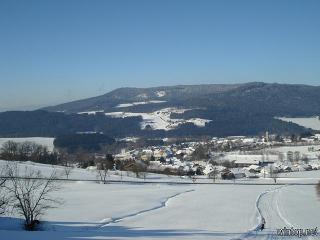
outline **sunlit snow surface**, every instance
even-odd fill
[[[57,208],[49,210],[42,219],[44,223],[40,232],[24,232],[21,228],[21,220],[14,216],[0,217],[0,235],[2,240],[17,239],[47,240],[56,239],[196,239],[289,239],[287,238],[275,238],[275,229],[285,227],[300,227],[304,228],[319,227],[320,211],[320,202],[317,197],[314,185],[235,185],[230,182],[226,184],[214,184],[200,185],[194,184],[188,179],[182,180],[191,183],[182,185],[154,183],[150,184],[136,184],[132,183],[104,184],[82,181],[88,179],[95,179],[95,171],[76,169],[71,173],[70,178],[80,180],[72,182],[61,182],[61,190],[54,195],[63,200],[63,204]],[[25,167],[39,169],[45,176],[51,172],[52,166],[27,162],[20,165],[21,172]],[[311,177],[320,177],[320,170],[311,172],[302,172],[293,180],[297,183],[304,182]],[[151,174],[147,176],[147,180],[172,181],[179,179],[179,177],[169,177],[162,175]],[[262,215],[266,220],[266,229],[262,232],[254,230],[259,226]],[[111,171],[109,179],[121,179],[118,175]],[[133,176],[127,177],[124,173],[123,180],[134,180]],[[251,183],[263,183],[267,181],[261,180],[251,180]],[[62,175],[64,167],[55,167]],[[6,164],[4,161],[0,161],[0,165]],[[282,182],[290,182],[288,179]],[[287,178],[291,177],[289,172]]]
[[[97,113],[102,113],[105,111],[103,110],[100,110],[96,111],[92,111],[78,112],[78,114],[82,114],[95,115]]]
[[[171,113],[183,113],[191,109],[168,108],[164,108],[164,109],[159,110],[149,113],[143,113],[121,112],[113,112],[105,113],[105,115],[113,117],[122,118],[128,117],[141,116],[143,120],[141,123],[141,128],[145,130],[146,126],[150,126],[153,130],[171,130],[177,128],[180,124],[191,123],[199,127],[204,127],[206,123],[210,122],[211,120],[196,118],[186,119],[188,120],[180,119],[175,119],[171,118]]]
[[[157,91],[156,93],[157,97],[162,97],[166,96],[166,92],[164,91]]]
[[[118,108],[121,108],[134,106],[138,105],[153,104],[161,103],[165,103],[167,101],[152,100],[151,101],[135,102],[131,103],[127,103],[119,104],[116,106],[114,107]]]
[[[171,118],[171,113],[183,113],[192,109],[185,109],[173,107],[169,108],[165,108],[152,112],[147,113],[143,112],[139,113],[139,112],[117,111],[123,108],[130,107],[139,105],[152,104],[157,104],[166,102],[167,101],[151,100],[152,101],[147,101],[128,103],[119,104],[114,107],[118,110],[113,112],[104,112],[103,110],[82,112],[78,112],[78,114],[83,114],[94,115],[98,113],[103,113],[107,116],[117,118],[137,117],[138,116],[142,117],[142,122],[140,123],[141,129],[145,129],[148,125],[154,130],[164,130],[168,131],[176,128],[182,124],[191,123],[198,127],[205,127],[206,124],[212,121],[212,120],[198,118],[182,119],[177,119]]]
[[[320,121],[319,117],[300,118],[290,118],[280,117],[282,118],[277,118],[279,119],[286,122],[290,122],[295,123],[299,125],[304,127],[309,128],[316,130],[320,130]]]

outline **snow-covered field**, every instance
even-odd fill
[[[197,126],[200,127],[204,127],[206,123],[210,122],[211,120],[196,118],[192,118],[187,120],[181,119],[172,119],[170,115],[172,114],[170,113],[182,113],[189,110],[189,109],[168,108],[164,108],[164,109],[159,110],[149,113],[143,113],[121,112],[113,112],[105,113],[105,115],[113,117],[123,118],[128,117],[141,116],[143,120],[141,124],[141,128],[144,129],[145,127],[149,125],[152,129],[157,130],[169,130],[173,129],[177,127],[181,124],[188,123],[192,123]]]
[[[300,118],[288,118],[282,117],[280,118],[276,118],[281,120],[283,120],[282,121],[295,123],[299,125],[304,127],[309,128],[316,130],[320,130],[320,121],[319,117]]]
[[[276,153],[275,152],[283,153],[285,156],[286,158],[286,154],[289,152],[299,152],[301,156],[306,156],[311,160],[318,159],[318,157],[320,154],[320,145],[309,145],[305,146],[284,146],[280,147],[270,148],[265,151],[270,152]]]
[[[139,105],[154,104],[160,103],[164,103],[167,101],[154,100],[150,100],[152,101],[135,102],[131,103],[127,103],[119,104],[116,106],[114,107],[118,108],[121,108],[134,106]]]
[[[82,114],[95,115],[97,113],[102,113],[105,111],[103,110],[100,110],[96,111],[92,111],[78,112],[78,114]]]
[[[310,228],[319,227],[320,211],[320,202],[316,194],[314,185],[254,185],[210,184],[205,185],[191,184],[162,184],[158,183],[148,184],[121,183],[113,184],[102,184],[80,180],[94,179],[95,175],[94,171],[75,169],[69,178],[76,178],[80,181],[68,182],[64,181],[60,183],[62,188],[55,195],[63,200],[63,204],[54,209],[50,209],[42,219],[44,223],[42,231],[34,232],[26,232],[21,229],[21,220],[15,216],[0,217],[0,239],[6,240],[19,239],[28,239],[32,240],[53,239],[275,239],[279,239],[274,235],[277,228],[287,227]],[[21,171],[26,167],[38,169],[46,176],[51,172],[52,166],[26,162],[20,166]],[[294,181],[302,183],[304,179],[312,179],[319,181],[320,171],[302,172]],[[266,228],[263,232],[254,231],[259,225],[263,216],[266,221]],[[164,180],[169,177],[150,174],[149,179],[160,179]],[[117,179],[118,175],[111,174],[110,178]],[[125,181],[134,178],[125,176]],[[58,171],[64,169],[57,166]],[[6,162],[0,161],[1,165]],[[319,239],[315,237],[310,239]]]
[[[38,137],[30,137],[28,138],[0,138],[0,149],[3,144],[4,143],[8,141],[12,141],[20,143],[23,142],[27,141],[32,142],[46,146],[47,146],[48,150],[51,151],[52,151],[54,147],[53,142],[54,142],[54,138]]]
[[[168,108],[163,108],[159,110],[152,112],[141,112],[143,113],[121,111],[121,108],[131,107],[133,106],[151,104],[157,104],[166,102],[167,101],[153,100],[145,101],[119,104],[114,107],[118,111],[110,112],[104,112],[103,110],[82,112],[78,112],[78,114],[85,114],[94,115],[97,113],[103,113],[107,116],[117,118],[121,118],[134,117],[141,116],[143,120],[140,125],[141,125],[141,129],[145,129],[148,125],[154,130],[166,130],[166,131],[174,129],[178,127],[179,125],[187,123],[191,123],[199,127],[205,127],[205,124],[211,122],[212,120],[198,118],[182,119],[175,119],[171,118],[171,113],[183,113],[191,109],[182,109],[174,107]]]
[[[270,147],[266,148],[258,154],[257,153],[243,152],[238,151],[225,153],[222,157],[219,158],[220,161],[225,161],[225,160],[238,162],[239,161],[243,163],[246,162],[253,164],[260,162],[267,161],[272,161],[276,162],[279,161],[279,156],[281,153],[283,160],[288,160],[288,153],[290,152],[293,154],[298,153],[301,158],[307,157],[311,161],[318,160],[320,155],[320,145],[305,145],[303,146],[292,146]]]

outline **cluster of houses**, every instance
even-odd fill
[[[315,158],[304,158],[296,152],[290,150],[284,154],[261,152],[261,149],[269,148],[273,145],[279,145],[280,143],[275,141],[274,137],[267,135],[260,138],[237,137],[219,138],[214,138],[207,141],[191,142],[187,142],[179,144],[173,144],[161,146],[152,146],[140,149],[128,150],[123,149],[119,154],[115,155],[115,159],[120,161],[131,160],[145,162],[148,164],[148,171],[153,172],[163,172],[178,175],[206,175],[211,178],[222,178],[227,179],[248,177],[246,178],[270,177],[282,172],[301,171],[316,170],[320,169],[320,160]],[[319,141],[320,135],[316,135],[298,143],[310,142],[313,138],[313,143]],[[318,152],[320,157],[320,146],[316,149],[314,147],[309,147],[308,151],[313,152]],[[282,139],[280,144],[285,144]]]

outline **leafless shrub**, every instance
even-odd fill
[[[270,177],[274,180],[274,183],[277,183],[278,176],[279,174],[278,170],[270,165],[270,171],[269,169],[270,173]]]
[[[56,173],[54,170],[48,178],[44,178],[39,171],[36,171],[32,169],[26,168],[23,176],[19,174],[19,170],[17,164],[13,164],[8,167],[7,175],[8,177],[8,184],[6,184],[6,189],[10,196],[12,206],[15,211],[19,214],[24,217],[25,221],[25,230],[36,230],[39,223],[39,219],[45,212],[47,210],[54,207],[61,202],[57,199],[52,197],[51,194],[59,189],[57,182],[55,181],[56,177]]]
[[[69,166],[65,166],[64,169],[64,173],[67,179],[69,179],[69,177],[73,169],[73,168]]]
[[[136,162],[136,163],[132,165],[132,171],[135,175],[138,178],[143,177],[145,179],[146,177],[147,165],[143,163],[139,162]]]
[[[212,171],[212,172],[209,173],[208,177],[213,180],[214,184],[216,179],[217,179],[219,172],[217,168],[215,166]]]
[[[5,194],[5,189],[6,179],[2,178],[0,180],[0,215],[4,214],[8,203],[8,199],[6,193]]]
[[[194,175],[190,177],[192,178],[191,179],[193,183],[196,183],[197,179],[198,178]]]
[[[2,165],[0,168],[0,215],[4,214],[8,205],[9,201],[10,200],[8,195],[6,191],[7,178],[5,177],[6,175],[7,169],[7,165]]]
[[[101,182],[104,184],[108,183],[107,182],[108,173],[109,169],[106,163],[100,163],[97,165],[97,169],[98,177],[99,177]]]
[[[18,143],[11,141],[6,141],[2,146],[0,150],[1,154],[1,157],[4,159],[11,160],[15,160],[18,156]]]

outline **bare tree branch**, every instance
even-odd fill
[[[4,214],[9,201],[9,198],[5,190],[6,182],[7,184],[7,180],[8,179],[4,178],[7,167],[8,166],[1,166],[0,175],[1,176],[0,179],[0,215]]]
[[[51,193],[56,192],[59,188],[56,181],[56,173],[54,170],[48,178],[44,178],[39,171],[37,171],[27,168],[25,168],[24,178],[21,178],[17,164],[13,164],[9,167],[7,175],[9,183],[6,186],[7,191],[8,191],[12,198],[13,206],[17,213],[21,215],[25,218],[25,228],[28,230],[35,230],[39,221],[40,216],[42,216],[47,209],[52,208],[57,204],[61,203],[59,200],[51,197]]]

